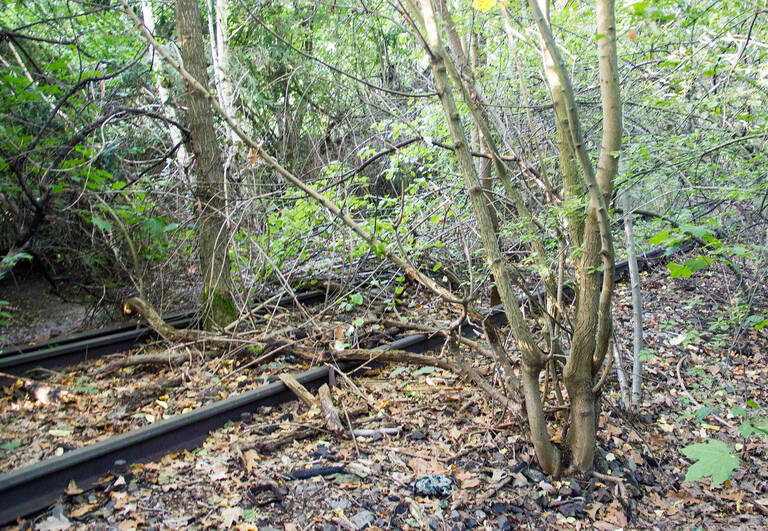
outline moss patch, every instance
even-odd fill
[[[221,290],[215,290],[212,294],[208,292],[203,292],[203,306],[204,310],[203,319],[203,325],[205,330],[211,330],[215,327],[219,327],[223,328],[236,319],[238,315],[237,308],[232,297],[228,292]]]

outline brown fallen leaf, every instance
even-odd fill
[[[66,494],[71,496],[81,494],[84,490],[79,488],[74,480],[71,480],[67,486],[66,490],[65,491]]]
[[[92,511],[96,508],[95,504],[84,503],[78,507],[72,510],[68,515],[71,518],[78,518]]]
[[[417,475],[423,475],[444,474],[448,471],[445,467],[435,460],[429,461],[416,457],[408,460],[408,465]]]
[[[138,526],[138,521],[130,519],[129,520],[125,520],[118,524],[118,529],[121,531],[135,531]]]

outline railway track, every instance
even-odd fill
[[[234,396],[70,452],[0,475],[0,526],[44,509],[54,502],[65,490],[70,481],[74,480],[79,488],[86,489],[92,486],[108,473],[125,463],[141,462],[156,459],[170,451],[199,447],[211,431],[218,429],[228,422],[240,420],[244,414],[251,413],[261,407],[272,406],[296,399],[294,394],[278,381],[242,394]],[[129,324],[130,330],[119,326],[79,335],[69,340],[58,340],[45,351],[27,351],[0,359],[0,371],[16,374],[37,366],[61,366],[119,351],[119,345],[134,344],[142,338],[149,337],[152,332],[147,328]],[[422,353],[441,347],[445,339],[439,335],[414,334],[393,342],[383,348]],[[309,389],[316,389],[324,383],[334,381],[334,370],[326,366],[312,369],[297,376],[297,380]],[[640,265],[646,266],[665,258],[665,249],[658,249],[639,257]],[[188,314],[167,316],[169,324],[180,326],[192,324],[194,317]],[[506,324],[506,317],[499,307],[494,307],[488,318],[496,325]],[[628,270],[628,262],[624,260],[616,263],[616,275],[620,276]],[[462,326],[462,335],[475,334],[476,327],[468,323]],[[346,371],[362,363],[347,362],[338,368]],[[314,295],[303,295],[301,302],[307,302],[318,296],[316,291]],[[539,291],[530,298],[544,296]]]
[[[0,351],[0,372],[18,376],[34,368],[57,369],[112,354],[129,350],[145,339],[158,337],[147,325],[134,321],[107,326],[107,327],[52,339],[35,345],[21,345],[9,347]],[[196,328],[198,324],[198,314],[195,310],[164,315],[164,320],[170,325],[176,328]],[[296,300],[303,304],[313,304],[325,299],[325,293],[320,291],[308,291],[295,294]],[[295,303],[293,297],[282,295],[273,303],[280,306],[288,306]]]

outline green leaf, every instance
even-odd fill
[[[0,445],[0,449],[7,451],[12,451],[21,446],[21,441],[6,441],[5,443],[1,444]]]
[[[359,305],[358,306],[363,304],[363,297],[360,293],[356,293],[351,295],[350,296],[350,302],[355,305]]]
[[[768,417],[762,416],[757,416],[752,418],[750,422],[754,430],[758,431],[764,434],[768,434]]]
[[[697,481],[707,476],[712,476],[713,485],[718,485],[729,479],[733,470],[739,466],[740,461],[738,457],[732,453],[729,447],[721,441],[715,439],[711,439],[704,443],[692,444],[681,449],[682,453],[690,459],[698,461],[690,466],[686,474],[685,481]]]
[[[147,220],[142,223],[142,227],[148,232],[153,239],[159,240],[163,238],[165,228],[163,223],[157,218],[154,217]]]
[[[703,406],[696,411],[696,417],[697,421],[701,422],[704,418],[714,411],[715,411],[715,408],[708,406]]]
[[[411,375],[414,376],[427,375],[433,373],[436,369],[435,367],[431,366],[424,366],[412,372]]]
[[[95,227],[105,232],[112,232],[112,227],[111,223],[107,220],[99,216],[95,215],[92,218],[92,222]]]
[[[735,416],[745,417],[747,416],[747,412],[745,408],[741,406],[736,406],[730,409],[731,413]]]
[[[703,256],[701,256],[695,259],[687,259],[684,263],[685,267],[689,269],[692,273],[705,268],[713,262],[713,259]]]
[[[486,12],[493,8],[497,4],[497,0],[473,0],[472,7],[481,11]]]
[[[391,379],[401,374],[407,370],[407,368],[403,366],[394,369],[390,372],[389,377]]]
[[[752,399],[749,399],[745,402],[747,406],[753,409],[757,410],[761,409],[759,405]]]
[[[739,425],[738,430],[743,437],[747,438],[752,435],[755,431],[750,421],[746,420]]]
[[[687,267],[683,266],[673,263],[669,263],[666,267],[670,270],[670,274],[672,278],[680,278],[678,277],[688,278],[692,275],[692,271]]]
[[[651,245],[660,245],[668,239],[670,235],[669,231],[665,230],[650,239],[648,243]]]
[[[680,230],[693,236],[702,239],[713,236],[713,232],[708,228],[704,226],[687,224],[680,225]]]

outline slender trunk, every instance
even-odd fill
[[[192,151],[195,155],[197,179],[194,194],[203,288],[202,299],[204,325],[206,329],[225,326],[236,318],[237,311],[232,294],[233,290],[228,252],[229,235],[226,231],[224,181],[220,150],[217,141],[211,108],[210,94],[205,95],[195,89],[185,80],[186,98],[189,110],[188,115]],[[200,13],[196,0],[176,0],[176,23],[183,64],[190,76],[204,87],[208,86],[204,43],[200,23]]]
[[[592,380],[605,359],[611,333],[611,309],[614,268],[614,251],[606,203],[612,190],[613,180],[618,168],[618,155],[621,144],[621,106],[618,84],[613,0],[596,0],[599,67],[603,118],[602,142],[597,171],[593,167],[585,147],[572,84],[548,22],[549,0],[528,0],[529,7],[534,16],[541,38],[548,79],[554,100],[557,96],[562,98],[562,116],[555,115],[562,127],[557,132],[566,137],[560,140],[560,148],[567,150],[568,156],[561,155],[561,161],[572,158],[579,161],[589,198],[581,248],[581,260],[577,268],[577,306],[571,352],[562,375],[571,401],[571,422],[566,442],[571,452],[571,464],[568,471],[587,471],[593,466],[595,446],[597,408]]]
[[[633,353],[631,402],[626,406],[637,414],[641,401],[642,368],[641,353],[644,347],[643,342],[643,315],[641,286],[633,233],[632,212],[629,190],[624,190],[623,197],[624,224],[628,256],[633,313]]]
[[[451,92],[446,69],[445,54],[432,5],[430,0],[421,0],[421,21],[427,35],[427,43],[436,89],[441,101],[454,148],[470,197],[490,270],[496,280],[503,306],[523,359],[523,383],[527,412],[536,454],[542,468],[546,473],[558,476],[560,472],[560,455],[556,447],[551,443],[541,404],[538,377],[544,367],[546,359],[538,347],[521,313],[493,228],[490,212],[480,180],[473,164],[467,139],[461,124],[460,116]],[[407,1],[414,15],[419,12],[412,0]]]
[[[614,358],[614,365],[616,369],[617,380],[619,385],[620,394],[623,406],[625,410],[629,411],[631,406],[631,401],[630,392],[625,371],[623,366],[623,362],[620,350],[614,340],[612,343],[612,351]]]
[[[230,78],[227,14],[229,0],[207,0],[209,33],[212,62],[217,98],[222,108],[229,114],[234,116],[233,101],[234,95]],[[229,147],[236,145],[237,136],[227,124],[225,125]]]
[[[163,84],[161,68],[161,62],[155,58],[154,50],[151,45],[148,45],[149,56],[151,61],[150,67],[155,80],[155,86],[158,97],[158,102],[165,116],[175,122],[179,123],[174,106],[167,105],[169,97],[169,91]],[[188,157],[187,151],[182,141],[182,136],[180,131],[176,127],[169,125],[168,130],[171,141],[174,146],[178,145],[176,153],[176,160],[178,171],[181,174],[184,170]],[[150,0],[142,0],[141,5],[142,19],[144,24],[149,32],[154,34],[155,30],[155,21]]]

